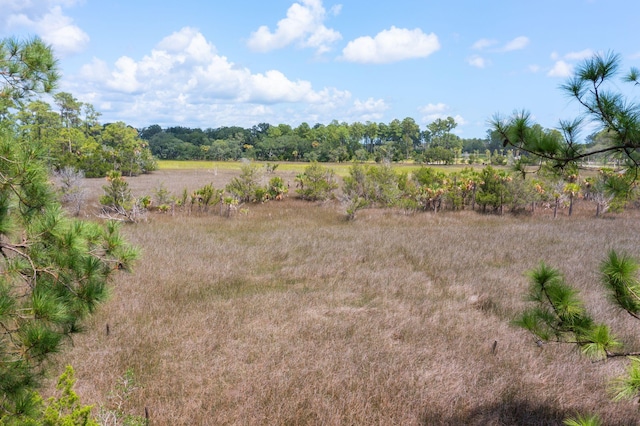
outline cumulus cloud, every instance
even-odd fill
[[[246,114],[273,113],[277,105],[297,103],[320,110],[325,107],[329,109],[348,105],[351,93],[333,88],[315,89],[308,80],[292,80],[278,70],[271,70],[261,73],[254,73],[247,68],[238,66],[217,52],[215,47],[196,29],[185,27],[160,41],[150,53],[138,60],[126,56],[120,57],[112,66],[97,58],[83,66],[78,76],[67,82],[79,99],[93,103],[108,116],[110,112],[120,114],[122,119],[128,122],[138,117],[147,121],[151,117],[165,117],[167,122],[174,123],[183,119],[196,121],[203,117],[220,119],[226,115],[234,118],[235,124],[250,120]]]
[[[358,99],[354,101],[352,108],[349,111],[350,115],[355,116],[360,121],[373,121],[382,119],[384,113],[389,107],[383,99],[368,98],[367,100],[363,101]]]
[[[569,77],[573,74],[574,67],[574,63],[592,57],[595,53],[590,49],[583,49],[585,50],[569,52],[561,56],[558,52],[552,52],[550,56],[554,63],[551,69],[547,73],[548,76],[553,77],[560,77],[564,78]]]
[[[551,69],[547,74],[548,76],[555,77],[568,77],[572,75],[573,70],[573,66],[563,60],[560,60],[555,62],[554,66]]]
[[[374,37],[367,36],[361,37],[349,42],[343,50],[341,58],[349,62],[370,63],[388,63],[417,58],[423,58],[428,56],[440,49],[440,44],[438,38],[434,33],[426,34],[420,29],[413,29],[413,30],[398,28],[393,26],[388,30],[383,30]]]
[[[72,7],[77,1],[73,0],[36,0],[30,1],[0,0],[0,10],[4,10],[0,18],[0,28],[5,31],[11,32],[24,30],[38,35],[47,43],[52,45],[57,55],[63,57],[84,50],[89,42],[89,35],[73,23],[72,19],[64,14],[63,7]]]
[[[447,104],[441,103],[430,103],[424,106],[423,106],[418,109],[422,116],[422,121],[426,123],[430,123],[438,119],[445,119],[450,116],[452,116],[458,125],[463,125],[467,123],[465,119],[459,114],[453,115],[451,113],[451,108]]]
[[[331,45],[342,38],[341,34],[337,31],[326,27],[324,23],[327,15],[321,0],[303,0],[299,3],[295,3],[288,9],[286,18],[281,19],[277,24],[277,28],[272,32],[268,26],[262,26],[252,33],[247,44],[249,48],[255,51],[264,52],[282,48],[294,43],[302,47],[314,48],[319,55],[331,50]],[[339,14],[341,7],[336,6],[331,9],[331,14]]]

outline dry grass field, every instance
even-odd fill
[[[640,349],[639,325],[610,307],[598,282],[597,266],[611,247],[640,257],[639,211],[595,219],[595,209],[580,204],[574,217],[561,216],[555,220],[542,210],[534,216],[482,215],[471,211],[405,214],[394,210],[363,210],[353,222],[346,221],[343,207],[338,203],[317,204],[300,201],[292,194],[283,201],[250,206],[247,213],[228,218],[211,213],[150,214],[148,221],[124,227],[125,236],[141,248],[142,256],[133,273],[119,276],[110,300],[103,305],[60,358],[58,372],[68,363],[75,367],[78,380],[76,388],[84,403],[103,405],[118,403],[126,413],[142,415],[147,407],[151,425],[561,425],[564,418],[577,413],[598,413],[606,425],[632,425],[640,422],[637,402],[611,402],[610,380],[625,371],[625,360],[592,363],[569,346],[549,344],[540,349],[529,334],[509,323],[524,307],[528,281],[525,273],[543,260],[563,270],[568,282],[576,285],[597,319],[609,322],[630,348]],[[161,183],[174,194],[210,183],[220,189],[238,170],[163,170],[129,180],[134,195],[151,194]],[[121,401],[113,402],[113,394],[127,369],[134,373],[137,383]],[[87,180],[91,193],[90,207],[95,203],[104,180]],[[293,185],[294,171],[276,171]]]

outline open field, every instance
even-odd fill
[[[67,362],[77,370],[77,390],[85,404],[116,404],[109,396],[129,368],[138,383],[120,403],[125,412],[142,415],[147,406],[152,425],[440,425],[560,425],[567,415],[597,412],[608,426],[638,424],[640,417],[636,402],[610,402],[609,380],[625,371],[625,360],[591,363],[569,346],[547,345],[540,349],[526,332],[510,325],[510,321],[525,305],[523,297],[529,285],[525,273],[544,259],[564,272],[568,282],[577,286],[597,319],[609,322],[630,348],[640,349],[637,322],[609,309],[598,282],[597,265],[611,247],[640,257],[640,233],[636,232],[640,212],[632,211],[595,220],[593,210],[579,207],[571,218],[564,215],[555,220],[542,211],[535,216],[481,215],[471,211],[405,214],[390,210],[363,210],[354,222],[344,221],[344,208],[337,203],[309,204],[291,196],[283,201],[249,206],[248,213],[225,218],[213,213],[150,214],[148,222],[126,226],[123,233],[143,251],[134,273],[120,276],[110,301],[100,308],[68,350],[60,355],[59,372]],[[212,182],[218,189],[240,171],[221,167],[184,170],[164,168],[152,174],[129,179],[134,195],[151,194],[161,184],[175,194]],[[94,204],[105,180],[86,180]],[[283,168],[276,173],[291,181],[297,172]]]
[[[217,161],[188,161],[162,160],[157,162],[159,170],[207,170],[213,172],[234,170],[239,172],[242,162]],[[302,173],[306,167],[311,163],[307,162],[271,162],[271,164],[277,164],[277,170],[281,172],[289,172]],[[349,162],[341,163],[322,163],[322,165],[332,168],[335,172],[337,176],[347,176],[353,163]],[[449,172],[456,172],[468,167],[480,168],[483,166],[476,164],[472,166],[460,164],[453,165],[431,166],[430,167]],[[408,172],[418,169],[424,165],[408,161],[407,163],[394,163],[394,167],[398,170],[405,170]],[[266,164],[269,162],[256,162],[256,164]]]

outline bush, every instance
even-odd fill
[[[288,188],[285,184],[283,178],[275,176],[271,178],[269,182],[267,192],[270,199],[278,200],[282,200],[284,196],[288,193]]]
[[[241,173],[239,177],[234,177],[226,187],[226,191],[233,195],[237,199],[241,202],[246,202],[263,201],[263,196],[258,201],[256,197],[264,194],[258,192],[261,188],[259,182],[262,177],[259,168],[255,165],[249,163],[241,165]]]
[[[347,197],[358,197],[363,199],[370,203],[374,203],[379,205],[388,207],[396,205],[402,194],[400,187],[402,182],[406,188],[406,178],[403,179],[394,172],[391,166],[387,165],[375,166],[364,166],[359,164],[355,164],[350,168],[349,175],[344,180],[344,192]]]
[[[299,187],[296,192],[300,195],[302,199],[313,201],[321,201],[329,199],[333,197],[333,192],[338,186],[335,179],[335,172],[331,169],[320,165],[315,162],[306,167],[304,173],[300,175],[296,178]]]

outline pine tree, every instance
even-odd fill
[[[567,96],[577,102],[583,113],[573,120],[563,120],[559,122],[559,131],[548,132],[532,122],[531,114],[526,111],[517,112],[506,119],[497,114],[491,122],[495,132],[500,135],[505,146],[510,145],[519,150],[531,154],[559,168],[575,165],[581,161],[595,155],[606,155],[619,161],[627,170],[626,176],[633,180],[637,179],[640,166],[640,117],[638,113],[639,104],[621,90],[616,78],[620,67],[621,56],[613,53],[595,55],[578,66],[573,77],[560,87]],[[596,133],[603,134],[605,143],[599,145],[582,144],[579,138],[580,132],[587,126],[595,126]],[[635,86],[640,85],[640,71],[633,68],[622,78],[622,82],[631,83]]]
[[[81,330],[82,321],[108,296],[108,283],[116,271],[129,269],[138,252],[121,237],[117,223],[84,222],[67,217],[57,201],[38,147],[22,142],[14,133],[11,120],[0,117],[0,424],[25,424],[27,419],[36,417],[40,399],[35,390],[51,355],[60,351],[72,335]],[[54,88],[57,78],[55,63],[51,49],[37,39],[22,42],[13,40],[0,41],[0,73],[4,78],[0,83],[0,99],[6,110],[20,108],[22,100]]]
[[[627,358],[630,363],[628,374],[616,381],[616,399],[640,397],[640,352],[625,350],[620,342],[613,334],[608,325],[596,322],[586,309],[577,290],[567,284],[559,270],[542,263],[530,273],[531,285],[528,298],[535,305],[524,312],[514,322],[532,333],[535,337],[538,344],[542,345],[546,342],[559,342],[578,346],[583,354],[595,360],[614,358]],[[640,320],[640,281],[638,277],[640,266],[637,260],[625,254],[620,254],[612,250],[599,266],[602,283],[614,304],[633,318]]]

